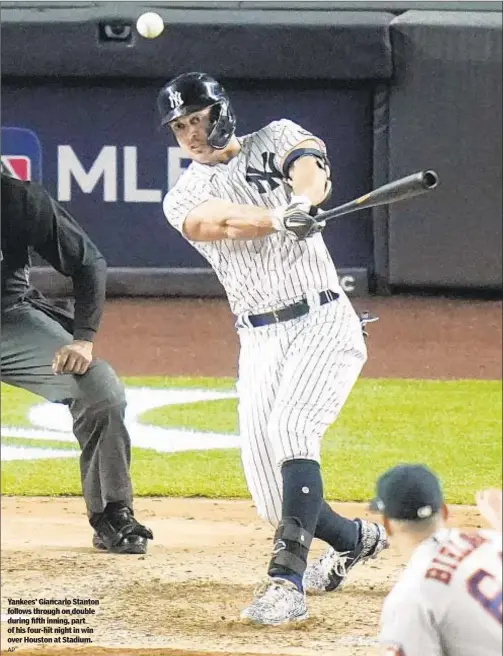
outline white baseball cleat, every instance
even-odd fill
[[[353,551],[343,552],[338,552],[331,548],[316,562],[308,565],[304,575],[303,583],[306,594],[319,595],[336,590],[344,581],[348,573],[355,565],[377,557],[380,552],[389,546],[386,532],[383,526],[376,523],[358,519],[354,520],[359,524],[360,538],[357,546]]]
[[[308,615],[304,593],[300,592],[294,584],[287,580],[275,577],[269,577],[255,590],[255,598],[251,604],[241,612],[240,619],[248,623],[267,625],[277,625],[306,620]]]

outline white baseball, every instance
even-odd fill
[[[159,14],[152,12],[148,12],[141,15],[137,20],[136,27],[139,34],[145,38],[149,39],[153,39],[159,36],[164,31],[164,23],[162,18]]]

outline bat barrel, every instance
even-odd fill
[[[360,210],[386,204],[391,204],[402,200],[406,200],[425,193],[436,188],[440,179],[434,170],[428,169],[429,170],[420,171],[400,179],[392,181],[360,197],[325,212],[320,216],[326,221],[331,220],[343,215]]]

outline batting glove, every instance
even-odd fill
[[[318,212],[318,209],[312,205],[310,199],[304,196],[292,196],[290,203],[286,207],[277,208],[272,211],[272,225],[276,231],[286,231],[295,236],[296,240],[304,240],[322,231],[326,224],[325,221],[316,220],[315,216]]]

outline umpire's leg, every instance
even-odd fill
[[[109,365],[102,360],[93,361],[87,373],[81,376],[67,375],[53,375],[51,367],[53,356],[59,348],[72,342],[72,336],[55,321],[26,301],[2,312],[2,336],[1,371],[2,381],[26,389],[51,401],[67,404],[73,417],[74,433],[82,449],[80,464],[83,494],[89,517],[102,513],[110,502],[121,502],[132,508],[132,488],[129,474],[130,458],[130,438],[124,423],[125,395],[123,386]]]

